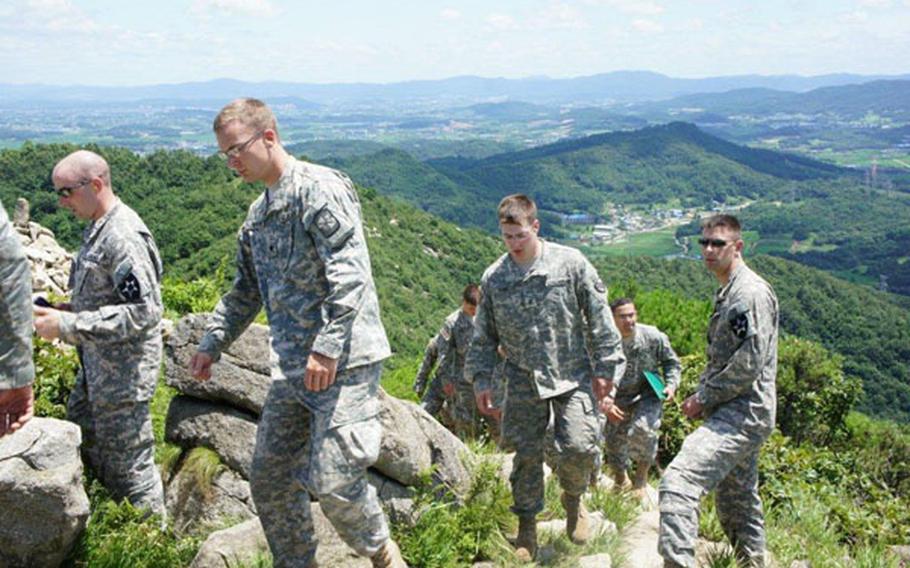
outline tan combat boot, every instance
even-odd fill
[[[580,496],[573,496],[563,493],[561,497],[561,501],[566,513],[566,532],[572,542],[576,544],[585,544],[590,538],[590,525],[588,513],[585,508]]]
[[[611,474],[614,484],[612,490],[615,493],[619,493],[629,488],[631,484],[629,477],[624,469],[611,469]]]
[[[389,539],[371,558],[373,568],[408,568],[401,555],[400,549],[394,540]]]
[[[537,551],[536,515],[519,516],[519,529],[517,538],[515,542],[515,554],[520,563],[529,563],[533,561]]]

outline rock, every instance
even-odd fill
[[[175,532],[180,535],[187,534],[216,525],[224,519],[246,520],[256,516],[255,506],[252,499],[248,482],[231,469],[225,467],[208,482],[200,481],[197,473],[184,461],[177,472],[173,475],[166,488],[166,505],[170,524]]]
[[[910,545],[894,545],[888,547],[887,551],[899,561],[899,567],[910,567]]]
[[[248,480],[255,442],[257,425],[255,417],[244,411],[186,396],[177,396],[170,402],[165,429],[165,436],[168,441],[175,443],[186,449],[201,446],[215,450],[225,464]]]
[[[30,203],[25,199],[20,197],[16,201],[15,209],[12,222],[16,227],[28,227],[30,216]]]
[[[419,513],[414,509],[413,490],[389,478],[370,468],[368,472],[368,482],[376,488],[378,497],[388,515],[390,521],[394,523],[401,523],[411,527],[416,523]]]
[[[0,510],[4,516],[0,526],[0,566],[13,568],[21,566],[57,566],[61,564],[85,526],[89,511],[89,502],[82,484],[82,464],[79,453],[81,434],[78,426],[61,420],[34,418],[17,433],[0,438]]]
[[[413,486],[418,482],[420,474],[434,466],[433,480],[450,488],[458,495],[467,490],[470,482],[470,476],[464,462],[470,455],[470,451],[459,439],[416,404],[393,397],[380,390],[380,400],[382,404],[380,415],[384,431],[380,455],[374,467],[385,475],[407,486]]]
[[[586,556],[579,558],[577,564],[578,568],[611,568],[612,564],[611,556],[605,552],[600,554]]]
[[[211,379],[204,382],[194,379],[189,373],[187,365],[204,333],[210,316],[202,314],[195,314],[181,318],[165,342],[166,368],[165,373],[167,384],[186,394],[205,400],[225,402],[259,415],[271,384],[269,334],[267,326],[252,324],[231,346],[213,366]]]
[[[190,568],[231,568],[235,566],[248,564],[258,556],[265,554],[269,550],[258,518],[254,518],[234,527],[213,533],[204,542]],[[359,556],[342,541],[322,512],[318,503],[313,503],[311,507],[318,546],[316,559],[319,566],[334,567],[369,568],[371,564],[370,560]]]
[[[269,556],[269,548],[258,517],[255,517],[238,525],[212,533],[202,545],[189,568],[233,568],[237,566],[253,565],[257,558]]]
[[[634,567],[639,568],[663,568],[663,558],[659,555],[657,546],[659,526],[659,511],[654,510],[642,513],[623,532],[620,553],[623,558],[634,559]]]
[[[789,568],[811,568],[811,567],[810,563],[806,560],[795,560],[793,561],[792,561]]]

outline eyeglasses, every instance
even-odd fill
[[[722,248],[728,245],[731,241],[720,239],[714,239],[700,238],[697,242],[701,247],[706,248],[710,245],[715,248]]]
[[[71,186],[66,186],[54,189],[61,198],[69,198],[73,192],[88,184],[93,180],[89,179],[82,179],[78,184]]]
[[[265,131],[260,131],[244,142],[233,146],[227,150],[218,152],[218,155],[225,161],[229,161],[236,158],[249,147],[252,143],[263,135]]]

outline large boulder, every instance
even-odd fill
[[[6,567],[59,566],[83,530],[89,513],[89,502],[82,484],[82,464],[79,452],[81,437],[80,429],[72,423],[54,419],[34,418],[17,433],[0,438],[0,510],[4,519],[0,523],[0,566]]]
[[[177,396],[170,402],[165,428],[165,436],[167,440],[186,449],[201,446],[214,450],[230,468],[240,473],[245,479],[249,479],[257,428],[256,418],[247,412],[186,396]]]
[[[258,416],[261,412],[271,382],[269,336],[268,328],[254,323],[239,337],[213,366],[211,379],[203,382],[195,379],[190,375],[187,366],[203,335],[210,316],[203,314],[187,315],[179,321],[166,341],[166,378],[167,384],[188,395],[205,400],[223,402],[249,411]]]
[[[467,490],[470,483],[470,475],[465,465],[471,452],[459,439],[415,403],[398,399],[380,390],[380,399],[382,406],[380,417],[383,427],[383,439],[379,457],[374,467],[385,475],[408,487],[418,483],[421,474],[433,468],[433,480],[460,494]]]

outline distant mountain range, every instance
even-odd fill
[[[620,103],[667,99],[695,93],[716,93],[739,89],[772,89],[782,91],[802,92],[823,87],[850,85],[885,79],[910,79],[909,74],[889,76],[877,75],[833,74],[814,76],[784,75],[746,75],[700,78],[677,78],[646,71],[618,71],[588,76],[564,79],[540,77],[513,79],[463,76],[437,80],[410,81],[384,84],[366,83],[339,83],[325,84],[282,82],[247,82],[231,79],[222,79],[200,82],[121,87],[110,86],[19,84],[0,84],[0,104],[77,103],[146,101],[151,104],[195,101],[208,104],[241,96],[256,96],[275,102],[278,97],[297,105],[400,103],[416,100],[462,102],[466,104],[503,99],[509,99],[548,104],[573,103]]]

